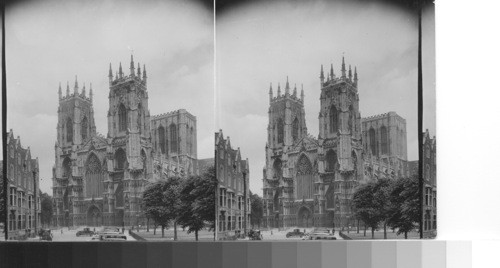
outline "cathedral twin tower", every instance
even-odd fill
[[[319,133],[318,139],[308,134],[305,119],[303,88],[298,99],[295,87],[293,94],[289,94],[289,84],[287,79],[284,96],[278,85],[277,97],[273,96],[272,87],[269,92],[270,104],[269,110],[268,139],[266,146],[266,164],[264,168],[263,189],[264,211],[265,217],[264,224],[269,227],[284,227],[293,226],[306,227],[319,226],[328,227],[353,225],[354,219],[352,209],[352,199],[356,186],[372,174],[365,174],[365,165],[366,159],[363,144],[365,132],[362,128],[362,120],[359,110],[358,77],[356,67],[353,74],[350,66],[346,69],[344,58],[342,58],[341,74],[338,78],[333,71],[333,64],[326,78],[322,65],[320,73],[320,91]],[[389,126],[392,121],[383,115],[378,123]],[[384,171],[390,173],[393,167],[386,165]],[[375,169],[383,169],[382,164]],[[380,160],[387,155],[381,155]]]
[[[84,84],[80,94],[77,80],[71,95],[68,87],[64,97],[59,86],[59,99],[55,166],[53,170],[53,182],[55,217],[57,226],[71,226],[86,225],[91,226],[112,225],[116,226],[140,224],[146,222],[141,207],[142,193],[147,184],[165,174],[183,176],[197,173],[196,142],[196,118],[183,109],[151,117],[148,106],[148,96],[146,67],[138,64],[136,70],[132,55],[129,75],[124,75],[121,64],[114,76],[110,63],[109,76],[109,87],[108,132],[106,137],[97,133],[94,120],[93,98],[92,85],[87,98]]]

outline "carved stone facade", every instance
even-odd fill
[[[168,152],[158,150],[154,145],[158,139],[157,124],[162,116],[151,118],[148,106],[148,96],[146,68],[138,65],[137,70],[131,57],[130,75],[124,75],[121,64],[118,71],[114,76],[110,64],[109,75],[109,86],[108,133],[106,137],[97,133],[94,120],[92,84],[87,98],[85,84],[81,90],[76,79],[72,94],[68,83],[65,97],[59,85],[59,100],[57,134],[58,139],[55,145],[56,159],[53,171],[53,184],[55,224],[59,226],[102,226],[116,226],[144,224],[145,220],[141,208],[142,193],[146,185],[164,176],[197,174],[196,161],[196,136],[183,132],[175,132],[175,140],[171,143],[182,149],[180,144],[188,137],[193,140],[194,154],[189,155],[189,161],[180,161]],[[190,114],[190,129],[196,134],[196,118]],[[179,113],[186,110],[180,110],[169,114]]]
[[[250,225],[250,212],[249,179],[249,164],[248,159],[244,160],[241,156],[240,149],[233,149],[229,137],[225,139],[221,130],[215,134],[215,165],[218,182],[218,190],[217,219],[218,237],[221,239],[228,235],[234,235],[238,233],[242,234],[246,232],[246,228]]]
[[[389,160],[386,165],[376,162],[374,157],[367,156],[364,127],[373,124],[385,125],[380,121],[361,118],[359,110],[358,79],[356,69],[352,72],[351,67],[347,70],[343,58],[340,77],[335,76],[332,65],[326,77],[322,65],[320,76],[320,91],[319,134],[317,139],[308,134],[305,119],[303,88],[299,99],[296,86],[291,94],[288,78],[285,87],[285,92],[282,96],[280,84],[275,98],[271,87],[269,94],[270,98],[268,133],[268,141],[266,145],[266,163],[263,176],[264,226],[273,227],[286,227],[293,226],[306,227],[321,226],[325,227],[354,225],[352,200],[355,188],[365,181],[377,178],[376,173],[365,173],[367,168],[392,173],[396,166],[406,161],[406,145],[395,161]],[[406,144],[406,132],[405,120],[390,112],[390,118],[395,117],[402,119],[396,122],[404,131],[404,138],[399,141]],[[385,139],[384,148],[401,148],[400,144],[392,144],[395,139]],[[392,120],[386,129],[392,129]]]
[[[39,171],[39,167],[38,158],[32,158],[30,148],[22,148],[20,137],[15,138],[12,129],[7,134],[7,141],[6,146],[7,156],[6,160],[7,168],[6,173],[7,186],[4,205],[6,210],[8,225],[7,230],[9,239],[16,239],[26,234],[28,230],[34,231],[35,227],[40,228],[40,208]],[[3,161],[0,161],[1,170],[3,175]],[[5,221],[2,217],[1,222]],[[36,212],[35,209],[35,201],[36,203]]]

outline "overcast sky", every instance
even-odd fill
[[[16,137],[20,136],[22,146],[31,148],[32,156],[39,158],[40,166],[41,190],[52,195],[52,167],[55,161],[54,148],[56,133],[59,82],[63,83],[63,95],[68,80],[72,91],[76,74],[81,87],[85,82],[88,94],[89,82],[93,84],[95,121],[98,133],[107,134],[108,86],[108,70],[110,61],[116,71],[120,60],[127,75],[132,49],[135,61],[146,65],[148,77],[149,105],[151,115],[169,112],[183,107],[197,117],[199,158],[213,157],[214,127],[214,96],[213,89],[214,41],[213,13],[203,6],[185,1],[87,1],[83,3],[72,1],[43,1],[9,7],[6,11],[6,29],[8,129],[12,128]]]
[[[241,6],[216,18],[216,126],[223,129],[224,136],[230,136],[233,147],[240,147],[242,156],[250,160],[250,190],[262,195],[262,172],[265,162],[265,146],[267,139],[268,112],[269,102],[268,98],[269,84],[273,83],[274,95],[279,81],[283,90],[287,75],[292,87],[296,82],[298,88],[304,84],[306,121],[309,133],[317,138],[320,88],[319,75],[321,63],[325,65],[326,71],[332,62],[336,75],[340,73],[341,61],[344,54],[347,65],[357,66],[359,80],[360,112],[363,117],[394,111],[407,120],[408,160],[418,160],[417,89],[418,22],[416,16],[383,4],[365,4],[361,5],[343,2],[310,1],[303,3],[296,1],[280,1],[271,3],[261,3]],[[432,11],[424,16],[424,50],[432,50],[424,53],[424,88],[430,91],[424,95],[425,113],[424,127],[435,133],[434,50],[434,20]]]

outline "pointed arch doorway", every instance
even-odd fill
[[[299,210],[297,215],[298,219],[297,221],[298,225],[298,227],[305,228],[313,227],[312,226],[312,214],[309,208],[302,206]]]
[[[102,225],[102,216],[101,212],[97,206],[93,205],[89,207],[89,208],[87,211],[87,226],[97,227]]]

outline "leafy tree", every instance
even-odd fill
[[[46,193],[42,193],[41,196],[41,224],[44,225],[50,225],[52,220],[53,214],[52,197],[50,196]]]
[[[379,203],[380,203],[380,200],[375,200],[380,198],[380,195],[375,195],[376,187],[376,182],[370,182],[360,186],[354,194],[353,199],[353,203],[355,207],[356,218],[357,217],[363,221],[367,226],[371,228],[372,234],[372,239],[374,239],[374,231],[378,226],[383,217],[380,212],[381,211]]]
[[[393,186],[394,180],[384,179],[379,179],[374,183],[373,194],[373,201],[374,205],[377,209],[380,217],[383,224],[384,232],[384,239],[387,239],[387,228],[389,221],[393,214],[392,205],[390,198],[391,191]]]
[[[251,212],[250,219],[252,227],[253,229],[255,224],[256,225],[260,227],[261,220],[263,217],[263,203],[262,199],[259,195],[255,194],[253,194],[250,190],[250,196]]]
[[[405,233],[405,239],[407,239],[409,232],[418,227],[421,215],[419,197],[419,185],[418,176],[413,176],[409,178],[403,178],[395,181],[390,196],[390,202],[394,204],[393,209],[392,216],[389,220],[389,225],[393,228],[397,228],[398,230],[397,235]]]
[[[156,226],[161,226],[162,232],[162,237],[164,237],[164,230],[172,220],[175,222],[180,204],[179,196],[181,188],[181,179],[177,177],[173,177],[165,180],[162,180],[147,187],[143,194],[143,203],[146,216],[153,220],[156,228]],[[176,234],[173,238],[176,239]]]
[[[202,176],[190,176],[184,183],[180,195],[180,204],[178,214],[178,222],[184,228],[188,228],[188,233],[194,232],[196,241],[198,241],[198,232],[208,224],[210,225],[210,229],[214,229],[215,225],[215,194],[217,185],[217,181],[214,167],[209,167]]]

